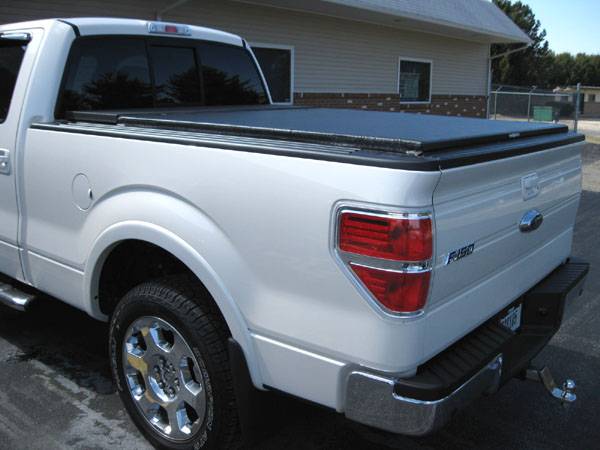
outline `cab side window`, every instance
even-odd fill
[[[25,52],[26,46],[21,42],[17,42],[6,39],[0,39],[0,123],[4,122],[8,114],[13,93],[17,78]]]

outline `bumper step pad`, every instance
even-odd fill
[[[502,384],[527,368],[528,364],[543,348],[560,327],[566,307],[571,300],[581,294],[581,286],[589,270],[589,264],[574,259],[558,268],[519,299],[488,321],[438,355],[418,368],[417,373],[413,378],[395,380],[394,393],[399,396],[426,401],[438,400],[444,398],[461,386],[488,364],[496,355],[503,354]],[[500,320],[508,309],[521,303],[523,304],[523,321],[520,329],[515,333],[500,324]]]

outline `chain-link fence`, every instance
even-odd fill
[[[535,87],[527,88],[511,86],[493,86],[489,99],[489,118],[497,120],[518,120],[552,122],[564,122],[576,131],[582,104],[579,90],[572,92],[545,90]]]

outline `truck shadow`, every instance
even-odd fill
[[[115,392],[110,376],[110,370],[108,364],[108,325],[92,319],[84,313],[49,297],[43,297],[26,313],[19,313],[0,307],[0,338],[15,347],[8,355],[0,355],[0,362],[5,363],[24,363],[35,361],[49,367],[56,375],[61,375],[81,387],[102,395],[111,394]]]

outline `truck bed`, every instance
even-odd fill
[[[441,116],[357,110],[266,106],[250,107],[200,108],[171,110],[125,111],[95,111],[69,112],[69,123],[35,124],[34,127],[59,127],[64,131],[117,135],[131,138],[183,142],[195,145],[204,145],[337,161],[379,166],[420,170],[437,170],[528,153],[584,140],[583,136],[569,131],[565,125],[475,119]]]

